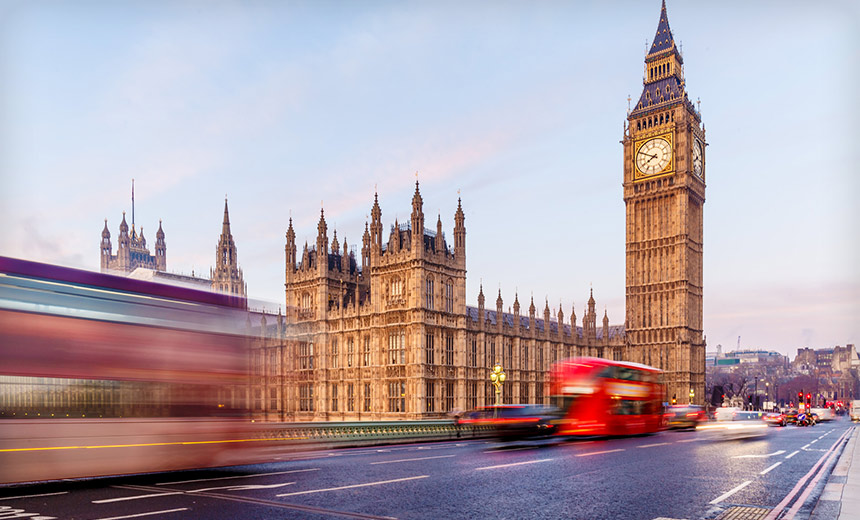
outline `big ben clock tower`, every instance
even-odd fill
[[[623,141],[624,159],[623,191],[626,210],[626,359],[658,367],[664,371],[668,401],[704,403],[705,347],[702,324],[703,274],[703,206],[705,199],[705,133],[700,114],[688,98],[685,87],[683,60],[670,29],[664,0],[656,34],[645,58],[643,91],[637,103],[629,113]]]

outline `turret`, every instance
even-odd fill
[[[549,338],[551,334],[551,320],[550,322],[551,315],[550,310],[548,306],[548,298],[545,303],[544,316],[544,332],[546,337]]]
[[[110,238],[110,233],[107,224],[107,218],[105,218],[105,224],[101,236],[102,237],[100,246],[101,250],[101,268],[105,269],[109,268],[109,264],[112,254],[112,246]]]
[[[416,186],[412,201],[411,226],[411,245],[414,256],[421,258],[424,252],[424,239],[423,241],[424,227],[423,200],[420,194],[418,181],[416,179]]]
[[[120,225],[120,233],[118,239],[118,249],[117,254],[118,268],[122,270],[128,269],[130,258],[130,244],[129,227],[126,221],[126,213],[123,211],[123,218]]]
[[[371,261],[371,237],[367,220],[365,223],[365,230],[362,239],[362,247],[361,251],[362,267],[363,276],[369,277],[369,269]]]
[[[399,237],[399,222],[395,218],[395,222],[391,229],[388,245],[388,252],[395,253],[399,251],[400,242]]]
[[[372,253],[377,255],[381,254],[382,240],[382,227],[381,216],[382,214],[381,209],[378,203],[378,194],[374,193],[374,203],[371,212],[370,234],[371,238],[371,249]]]
[[[291,279],[292,275],[296,270],[296,255],[295,232],[292,223],[292,219],[290,216],[288,228],[286,232],[286,243],[285,247],[286,265],[286,277],[288,281]]]
[[[465,220],[460,198],[458,198],[458,207],[455,213],[454,245],[455,251],[455,256],[460,259],[464,264],[465,260],[465,243],[466,231],[464,222]]]
[[[536,332],[536,310],[532,295],[529,310],[529,326],[531,335],[534,337]]]
[[[321,215],[318,224],[318,235],[316,243],[316,248],[317,266],[320,276],[324,276],[328,267],[328,250],[327,227],[324,216],[324,209],[321,208]]]
[[[520,325],[520,304],[518,300],[518,293],[515,293],[515,298],[513,306],[514,320],[514,329],[516,334],[519,335]]]
[[[159,219],[159,227],[156,234],[155,256],[156,258],[156,269],[160,271],[166,271],[166,247],[165,234],[162,228],[162,221]]]
[[[482,331],[485,319],[485,299],[482,287],[482,283],[479,288],[478,303],[478,314],[479,327]]]
[[[445,250],[442,227],[441,219],[441,215],[438,215],[437,222],[437,227],[435,241],[435,247],[436,253],[444,255],[446,253]]]
[[[605,311],[603,319],[603,331],[602,329],[603,339],[604,343],[608,343],[609,339],[609,320],[608,315],[606,309],[605,310]]]
[[[496,318],[497,328],[501,331],[503,324],[503,301],[501,295],[501,291],[500,288],[496,302]]]
[[[563,338],[564,334],[564,314],[560,303],[560,305],[557,314],[557,319],[558,329],[557,333],[559,338]]]

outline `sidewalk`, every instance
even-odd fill
[[[811,515],[809,520],[860,520],[860,450],[857,446],[860,435],[860,426],[853,432],[827,481],[826,485]]]

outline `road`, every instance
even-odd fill
[[[796,485],[822,460],[841,435],[853,427],[843,418],[811,427],[768,428],[768,435],[762,439],[713,441],[694,431],[669,431],[643,437],[568,441],[549,440],[509,443],[475,440],[349,449],[285,455],[284,460],[250,466],[38,484],[0,488],[0,518],[115,520],[130,518],[162,519],[369,518],[466,518],[683,519],[716,518],[742,506],[772,509],[792,492],[801,497],[806,487]],[[797,519],[807,517],[825,478],[825,474],[804,507],[799,507]],[[750,509],[752,519],[765,515],[767,509]]]

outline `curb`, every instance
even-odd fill
[[[847,442],[831,473],[828,477],[826,484],[810,516],[810,520],[860,520],[860,460],[856,464],[852,464],[855,458],[860,459],[860,453],[856,448],[860,434],[860,428],[856,428]]]

